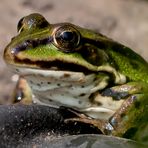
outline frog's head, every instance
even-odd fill
[[[104,46],[103,42],[96,42],[98,36],[102,40],[106,38],[100,34],[98,34],[91,31],[74,25],[69,23],[49,24],[44,17],[39,14],[35,13],[22,18],[18,24],[18,35],[12,38],[11,42],[6,48],[4,52],[4,58],[7,63],[12,66],[32,68],[39,69],[46,69],[76,71],[83,71],[87,72],[91,71],[96,72],[98,66],[107,63],[108,59],[107,54],[102,50],[98,48]]]
[[[114,101],[111,95],[115,95],[108,88],[105,92],[106,87],[112,87],[116,85],[124,84],[128,81],[147,81],[147,63],[138,55],[128,48],[100,34],[90,30],[68,23],[51,24],[47,22],[45,18],[39,14],[31,14],[21,19],[18,24],[18,35],[14,37],[5,49],[4,54],[4,58],[7,64],[11,66],[14,71],[24,76],[31,85],[31,87],[35,95],[39,97],[39,99],[45,99],[45,104],[48,104],[51,99],[67,106],[81,109],[94,117],[93,113],[97,112],[97,118],[104,117],[104,111],[108,119],[121,106],[123,99],[120,101]],[[121,97],[124,96],[127,87],[123,88],[121,86]],[[103,113],[103,115],[98,114],[98,112]]]

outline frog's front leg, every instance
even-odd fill
[[[112,135],[134,139],[141,141],[147,136],[147,134],[144,130],[148,124],[148,96],[147,89],[148,87],[146,83],[140,82],[131,82],[123,85],[113,86],[115,87],[105,89],[100,95],[102,95],[102,99],[104,99],[104,96],[108,97],[112,97],[112,100],[116,102],[117,101],[123,100],[122,104],[109,119],[110,120],[94,119],[89,117],[82,114],[76,112],[76,113],[78,117],[76,118],[72,118],[65,121],[76,121],[85,123],[90,124],[98,128],[102,131],[103,134]],[[146,134],[144,136],[143,132],[144,133]],[[97,101],[97,100],[98,99],[94,100]]]
[[[143,141],[147,136],[147,141],[148,139],[147,135],[144,135],[144,130],[148,124],[148,94],[133,94],[126,99],[121,106],[109,120],[109,122],[112,126],[113,128],[112,135],[128,138],[133,139],[140,141]]]
[[[24,78],[23,76],[20,76],[17,82],[14,92],[12,98],[13,96],[13,103],[16,103],[27,104],[27,105],[32,103],[32,94],[31,89],[27,82]]]
[[[112,125],[113,129],[111,133],[114,135],[124,137],[141,141],[148,139],[147,135],[148,131],[146,132],[147,127],[148,129],[148,85],[147,83],[139,82],[131,82],[126,84],[106,89],[103,93],[102,91],[102,95],[107,96],[111,96],[114,100],[118,100],[117,101],[121,99],[125,100],[121,106],[109,120],[109,123]]]

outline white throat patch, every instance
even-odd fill
[[[28,68],[19,68],[18,70],[17,68],[17,73],[23,74],[24,77],[28,82],[32,90],[34,95],[33,100],[37,103],[54,107],[65,106],[78,110],[94,118],[102,119],[107,119],[113,115],[116,109],[118,109],[122,102],[120,100],[118,105],[116,107],[114,101],[110,101],[113,99],[112,98],[104,97],[100,95],[97,95],[98,99],[91,100],[90,97],[93,93],[98,92],[103,89],[108,85],[108,82],[109,76],[102,77],[98,77],[96,74],[92,74],[86,75],[84,73],[80,72],[58,71],[50,70],[30,69]],[[101,101],[101,105],[96,104],[95,100],[99,100],[100,103]],[[107,101],[105,100],[109,100],[111,105],[112,106],[108,106]]]

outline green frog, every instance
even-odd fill
[[[41,14],[34,13],[22,18],[17,25],[18,33],[7,46],[4,51],[4,59],[7,64],[14,72],[20,76],[16,88],[14,100],[15,102],[19,101],[28,104],[32,102],[59,108],[58,107],[63,106],[74,110],[74,112],[80,117],[68,119],[66,122],[77,121],[91,124],[101,130],[103,134],[113,135],[123,137],[129,138],[141,141],[148,141],[148,115],[148,63],[140,56],[129,48],[101,34],[91,30],[74,25],[70,23],[66,23],[50,24]]]

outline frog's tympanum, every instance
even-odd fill
[[[4,53],[4,59],[10,68],[16,73],[21,76],[17,85],[18,90],[16,93],[15,100],[22,99],[23,102],[28,103],[32,100],[37,103],[55,107],[64,106],[72,109],[78,113],[80,117],[69,119],[72,121],[79,121],[89,123],[97,127],[105,134],[109,134],[139,140],[144,140],[148,139],[147,133],[148,129],[148,63],[143,58],[127,47],[116,42],[99,33],[68,23],[49,24],[42,15],[35,13],[22,18],[18,24],[18,35],[12,38],[11,42],[6,46]]]

